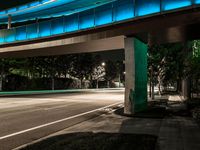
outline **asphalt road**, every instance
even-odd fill
[[[97,109],[115,105],[119,103],[123,103],[124,95],[124,90],[100,90],[102,91],[97,91],[61,94],[30,95],[25,96],[9,97],[1,97],[0,100],[0,150],[9,150],[41,138],[66,128],[97,116],[103,113],[103,111]]]

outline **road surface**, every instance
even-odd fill
[[[88,92],[53,94],[35,95],[31,95],[12,97],[1,97],[0,100],[0,150],[9,150],[41,138],[71,126],[87,120],[103,113],[97,109],[107,107],[115,105],[123,102],[124,96],[124,90],[101,90],[99,91],[94,91]]]

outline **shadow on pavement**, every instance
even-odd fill
[[[124,108],[117,109],[114,113],[114,114],[122,116],[130,117],[135,118],[150,118],[161,119],[165,117],[166,115],[166,109],[168,100],[166,99],[159,99],[161,100],[157,100],[148,102],[148,108],[146,110],[139,112],[138,112],[133,115],[128,115],[124,114]]]
[[[169,127],[167,123],[175,123],[175,127],[177,126],[178,131],[178,124],[180,120],[173,120],[173,118],[180,115],[186,116],[188,115],[183,103],[179,102],[170,102],[165,99],[163,99],[159,101],[151,101],[148,105],[148,109],[142,112],[136,113],[132,116],[128,116],[123,113],[124,108],[117,109],[113,114],[109,114],[99,117],[102,119],[98,120],[93,119],[91,125],[90,123],[89,129],[84,132],[81,132],[69,133],[52,137],[37,143],[22,149],[25,150],[87,150],[153,150],[158,149],[159,137],[162,131],[166,131],[165,130],[165,125]],[[162,136],[170,139],[171,137],[166,136],[164,132]],[[174,133],[173,130],[177,128],[173,128],[169,133]],[[84,126],[80,126],[82,127],[84,131]],[[110,133],[104,133],[108,131]],[[172,118],[172,120],[169,119]]]
[[[155,136],[144,134],[130,134],[110,133],[101,133],[83,132],[73,133],[56,136],[47,139],[38,143],[34,144],[22,149],[23,150],[154,150],[156,145],[157,137]]]
[[[124,108],[121,108],[115,111],[114,113],[117,115],[125,116],[135,118],[151,118],[160,119],[165,117],[166,113],[166,109],[164,108],[154,107],[156,108],[148,108],[147,110],[140,112],[138,112],[133,115],[128,115],[124,114]]]

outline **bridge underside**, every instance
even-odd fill
[[[178,13],[173,13],[145,18],[141,18],[137,20],[131,20],[127,22],[123,22],[119,24],[114,24],[111,28],[110,26],[106,26],[102,28],[97,28],[94,30],[88,30],[66,35],[24,42],[5,45],[0,46],[0,58],[11,57],[31,57],[35,56],[56,55],[102,51],[112,50],[125,49],[126,65],[126,87],[125,112],[128,114],[134,113],[137,110],[143,109],[145,106],[147,95],[146,90],[147,82],[146,75],[147,77],[146,63],[147,59],[145,54],[147,50],[147,44],[150,39],[152,44],[168,43],[179,42],[184,42],[188,40],[196,39],[200,38],[200,11],[192,9],[190,10],[185,10]],[[136,59],[138,55],[138,58],[143,58],[141,61]],[[140,93],[141,90],[144,93]]]
[[[165,15],[159,14],[159,15],[146,18],[142,18],[136,19],[131,20],[117,24],[113,24],[112,26],[107,26],[90,30],[86,30],[75,33],[60,36],[56,36],[34,40],[0,45],[0,57],[27,57],[49,55],[56,55],[74,53],[94,52],[95,51],[107,50],[124,49],[124,36],[129,37],[136,37],[147,44],[148,38],[151,37],[151,41],[156,44],[165,43],[179,42],[184,41],[200,38],[200,31],[199,27],[200,23],[200,11],[196,9],[183,10],[183,11],[166,14]]]
[[[70,54],[92,52],[106,51],[111,50],[115,50],[124,49],[124,36],[116,36],[118,37],[107,38],[96,40],[88,41],[83,38],[77,38],[66,39],[55,41],[46,42],[27,45],[23,45],[14,47],[4,48],[0,49],[0,58],[17,57],[27,57],[42,56],[59,55]]]

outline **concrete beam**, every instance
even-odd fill
[[[8,47],[0,48],[0,58],[15,57],[29,57],[40,56],[59,55],[68,54],[79,53],[96,52],[100,51],[104,51],[115,50],[124,49],[124,36],[117,36],[119,37],[105,38],[97,40],[92,40],[85,38],[77,38],[75,41],[75,38],[70,38],[53,41],[38,43],[23,45],[11,47]]]

